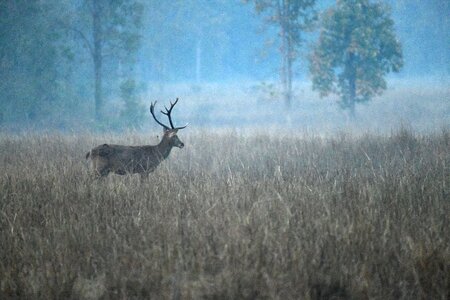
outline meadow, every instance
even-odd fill
[[[187,147],[173,150],[169,158],[144,182],[137,176],[110,176],[103,180],[94,180],[84,157],[89,148],[106,142],[135,145],[157,142],[146,135],[135,133],[112,135],[40,133],[12,134],[0,133],[0,299],[450,299],[450,129],[445,128],[433,133],[419,133],[405,128],[385,133],[352,134],[340,132],[327,136],[290,132],[244,134],[234,131],[187,130],[178,134]]]

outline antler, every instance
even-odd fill
[[[166,130],[170,130],[170,128],[159,121],[156,117],[154,113],[154,108],[157,102],[156,100],[154,103],[151,103],[150,110],[151,113],[155,121],[160,125]]]
[[[175,101],[173,104],[170,100],[170,108],[165,107],[166,111],[165,112],[161,110],[161,113],[167,116],[169,120],[170,125],[172,130],[179,130],[184,128],[187,127],[187,123],[185,126],[177,127],[174,126],[172,121],[171,114],[173,108],[177,103],[179,99],[177,97]],[[157,123],[164,127],[164,129],[169,130],[171,129],[156,119],[154,112],[154,106],[156,105],[156,101],[150,105],[150,111],[153,117]]]
[[[171,105],[169,109],[168,110],[165,106],[166,112],[162,111],[160,112],[162,113],[168,117],[170,125],[171,125],[172,129],[177,130],[185,128],[187,125],[179,127],[174,127],[171,116],[171,113],[173,108],[177,103],[179,99],[180,98],[176,98],[175,102],[173,104],[170,100],[170,105]]]

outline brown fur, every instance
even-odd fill
[[[173,147],[183,148],[184,144],[179,139],[177,135],[178,130],[186,127],[187,125],[180,127],[174,127],[171,115],[172,110],[178,101],[178,97],[174,103],[170,102],[170,108],[165,107],[166,111],[161,111],[161,113],[167,116],[169,121],[170,127],[160,122],[156,117],[154,112],[156,101],[150,105],[150,112],[156,122],[164,128],[162,141],[157,145],[132,146],[104,144],[96,147],[86,154],[86,159],[91,158],[93,168],[98,177],[102,177],[106,176],[111,172],[121,175],[139,173],[143,177],[147,177],[149,173],[154,171],[161,162],[168,157]]]
[[[121,175],[138,173],[145,178],[149,173],[154,171],[161,162],[168,157],[173,147],[183,148],[184,144],[178,138],[176,129],[165,130],[161,142],[157,145],[131,146],[108,144],[99,145],[86,154],[86,159],[91,158],[92,166],[97,176],[102,177],[106,176],[111,172]]]

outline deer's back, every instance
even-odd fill
[[[154,146],[129,146],[110,144],[104,144],[91,149],[91,159],[96,161],[98,166],[102,168],[108,168],[111,172],[124,173],[128,172],[133,173],[138,173],[153,170],[160,163],[161,159]]]

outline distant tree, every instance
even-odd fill
[[[59,4],[52,0],[35,1],[17,0],[1,0],[0,6],[0,109],[4,114],[4,122],[33,122],[46,117],[51,118],[52,108],[60,100],[59,87],[59,59],[60,55],[57,45],[61,38],[61,31],[54,27],[55,11]]]
[[[391,71],[398,72],[403,65],[401,44],[397,39],[394,32],[394,23],[390,16],[390,9],[384,4],[377,2],[373,3],[368,0],[342,0],[337,2],[337,6],[327,10],[323,15],[320,36],[310,58],[310,70],[313,82],[313,89],[319,91],[322,97],[332,93],[339,95],[341,99],[340,104],[343,109],[348,109],[354,116],[355,104],[368,101],[375,95],[381,94],[386,88],[385,75]]]
[[[309,29],[316,17],[314,7],[316,0],[245,0],[245,2],[253,2],[255,6],[255,10],[260,14],[267,14],[266,22],[279,27],[279,34],[281,43],[280,48],[281,56],[282,60],[280,74],[282,84],[284,99],[287,108],[291,107],[293,71],[293,65],[299,55],[298,50],[302,44],[303,40],[302,33]]]
[[[121,117],[123,125],[129,128],[140,128],[144,119],[144,115],[145,111],[144,107],[140,103],[137,94],[138,89],[135,80],[131,79],[126,79],[121,83],[120,88],[120,95],[124,104],[124,107],[121,112]]]
[[[124,58],[128,57],[138,49],[140,35],[139,34],[139,29],[141,25],[141,18],[143,7],[139,1],[133,0],[84,0],[77,9],[78,20],[62,21],[61,23],[78,38],[81,39],[85,46],[88,50],[93,62],[94,76],[95,117],[97,121],[102,119],[103,93],[103,84],[105,60],[111,63],[115,63],[119,64]]]

